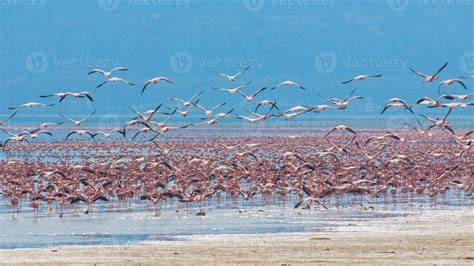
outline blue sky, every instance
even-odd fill
[[[211,106],[223,101],[236,108],[236,113],[244,113],[242,107],[249,107],[240,96],[215,92],[211,87],[224,87],[231,84],[211,71],[236,73],[250,63],[251,68],[237,83],[254,82],[243,91],[250,93],[260,87],[270,87],[284,80],[294,80],[309,89],[305,91],[289,88],[262,93],[258,99],[275,99],[284,107],[302,104],[324,104],[318,93],[331,97],[344,97],[355,85],[364,99],[342,112],[330,111],[326,114],[369,116],[377,115],[388,98],[397,96],[412,102],[423,96],[437,96],[437,84],[420,84],[421,79],[409,71],[408,66],[427,73],[435,72],[446,60],[449,64],[440,79],[474,74],[474,7],[471,0],[426,0],[411,1],[395,0],[348,1],[336,0],[231,0],[227,1],[185,0],[0,0],[0,94],[0,114],[8,114],[7,107],[31,101],[55,102],[55,99],[39,99],[39,95],[63,91],[90,91],[95,99],[93,104],[82,101],[67,100],[58,106],[30,111],[22,109],[22,115],[53,115],[59,112],[74,115],[86,114],[97,108],[98,115],[115,114],[129,114],[128,106],[134,106],[142,110],[150,109],[172,96],[187,98],[201,90],[205,91],[201,101],[202,105]],[[115,66],[126,66],[130,71],[116,74],[138,85],[133,87],[120,84],[95,88],[103,79],[99,76],[88,76],[87,72],[94,67],[108,69]],[[153,87],[140,97],[140,91],[145,81],[156,76],[168,76],[177,86],[160,85]],[[345,85],[340,82],[359,74],[383,73],[384,77]],[[455,113],[468,118],[474,114],[472,107]],[[461,94],[467,92],[453,84],[446,92]],[[469,92],[473,92],[474,80],[467,81]],[[389,111],[387,115],[394,115],[397,111]]]

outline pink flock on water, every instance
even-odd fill
[[[22,206],[32,207],[36,218],[41,205],[49,207],[41,209],[61,215],[66,211],[75,212],[80,205],[86,205],[88,214],[92,213],[94,204],[106,205],[111,209],[135,202],[148,202],[152,210],[159,214],[163,205],[174,205],[178,208],[195,204],[201,211],[197,214],[205,215],[206,205],[217,204],[224,198],[227,202],[251,202],[258,198],[260,203],[293,203],[295,208],[308,208],[313,204],[325,209],[335,208],[343,203],[342,198],[346,196],[353,202],[363,198],[377,200],[390,204],[389,198],[404,197],[408,200],[418,197],[425,197],[434,200],[456,195],[468,201],[472,201],[474,167],[472,154],[469,145],[464,144],[469,135],[460,135],[455,141],[449,132],[435,131],[429,135],[425,131],[368,135],[370,134],[354,132],[310,135],[245,137],[234,135],[212,135],[204,139],[182,136],[174,136],[159,142],[123,142],[119,141],[40,143],[34,145],[16,144],[7,151],[8,156],[16,159],[0,163],[2,200],[12,206],[12,215],[18,215]]]

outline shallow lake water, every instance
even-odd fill
[[[339,206],[333,201],[329,210],[314,206],[310,209],[293,209],[294,202],[286,202],[284,206],[282,202],[277,200],[273,203],[262,204],[257,201],[252,203],[235,202],[229,203],[212,202],[203,207],[206,216],[195,216],[200,210],[199,206],[175,202],[167,205],[159,215],[145,202],[136,201],[128,206],[110,208],[110,203],[95,204],[93,215],[83,213],[87,206],[78,206],[77,210],[71,209],[65,210],[63,217],[59,217],[57,206],[53,206],[53,211],[49,214],[45,203],[41,209],[39,218],[35,220],[31,209],[26,200],[23,204],[20,215],[13,219],[10,208],[4,204],[0,208],[0,249],[47,247],[69,245],[106,245],[137,244],[152,241],[186,241],[186,237],[199,235],[237,234],[293,233],[331,231],[341,226],[357,229],[357,222],[405,216],[438,210],[448,210],[467,208],[472,208],[472,201],[463,199],[462,195],[453,193],[448,198],[440,199],[435,203],[429,199],[421,198],[408,201],[402,198],[396,199],[381,199],[374,202],[363,199],[342,199]]]

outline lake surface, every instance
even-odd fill
[[[311,210],[293,209],[294,201],[288,200],[284,204],[278,200],[262,205],[258,198],[251,203],[237,202],[209,202],[204,208],[206,216],[195,216],[200,209],[198,205],[187,205],[181,202],[177,213],[178,203],[168,204],[158,217],[146,202],[134,201],[131,206],[110,208],[110,203],[96,204],[92,215],[84,214],[86,206],[79,206],[76,212],[72,209],[65,210],[62,219],[56,210],[48,214],[47,205],[43,204],[38,220],[34,219],[32,210],[28,205],[28,201],[24,201],[19,218],[11,218],[11,210],[4,201],[0,207],[0,249],[27,248],[37,248],[70,245],[108,245],[137,244],[156,241],[186,241],[186,237],[197,235],[240,234],[292,233],[330,231],[342,226],[356,230],[357,222],[398,217],[445,209],[448,215],[450,210],[473,207],[472,200],[466,199],[460,193],[452,192],[444,198],[438,198],[436,203],[426,198],[414,198],[410,200],[403,198],[391,199],[388,194],[386,199],[378,199],[374,202],[363,198],[357,199],[346,197],[339,202],[343,207],[338,207],[333,203],[328,211],[314,205]]]

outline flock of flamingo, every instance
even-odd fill
[[[474,182],[474,162],[471,150],[474,131],[455,130],[448,120],[453,110],[474,105],[468,101],[474,93],[462,95],[442,94],[440,90],[457,83],[467,91],[466,83],[473,75],[440,81],[438,98],[423,97],[412,105],[399,97],[387,100],[381,114],[390,109],[415,113],[415,108],[447,108],[443,118],[434,118],[421,114],[415,125],[404,120],[409,129],[386,132],[358,129],[343,124],[328,130],[326,134],[249,136],[243,135],[212,135],[166,134],[167,132],[213,125],[224,119],[242,119],[255,124],[270,119],[292,119],[306,113],[318,113],[328,109],[343,110],[348,108],[351,101],[364,99],[353,89],[344,99],[321,97],[326,103],[312,106],[298,105],[283,111],[272,98],[255,101],[267,88],[261,88],[249,94],[243,90],[252,83],[213,89],[218,93],[227,93],[242,97],[255,107],[244,115],[235,113],[233,108],[225,109],[226,102],[208,108],[202,103],[204,92],[196,92],[190,99],[169,98],[167,103],[160,104],[154,109],[142,112],[130,108],[133,113],[123,127],[100,131],[87,130],[82,126],[84,121],[95,115],[96,110],[79,120],[57,113],[64,121],[57,123],[46,123],[14,133],[8,130],[8,123],[21,109],[42,107],[49,108],[55,104],[31,102],[8,108],[15,111],[0,122],[1,130],[5,137],[1,145],[6,157],[0,163],[0,202],[12,210],[12,218],[19,216],[21,207],[27,205],[36,219],[42,210],[62,217],[66,214],[81,214],[77,210],[84,206],[87,214],[91,214],[95,205],[117,208],[140,202],[148,202],[147,207],[158,215],[168,206],[195,206],[200,209],[197,215],[205,215],[208,204],[291,203],[296,208],[336,208],[347,200],[354,201],[364,198],[383,201],[398,198],[426,197],[434,201],[454,193],[468,201],[473,200]],[[112,75],[128,70],[122,66],[108,71],[97,69],[90,71],[89,75],[101,75],[106,79],[96,87],[106,90],[108,84],[123,83],[129,86],[135,86],[130,81]],[[67,98],[94,102],[91,92],[60,92],[39,96],[45,99],[57,96],[60,104]],[[172,118],[179,115],[186,118],[192,109],[202,113],[202,122],[170,125]],[[172,86],[176,84],[167,77],[156,77],[145,81],[141,94],[149,93],[152,86]],[[431,76],[412,69],[415,74],[423,78],[423,83],[433,83],[447,66],[447,62]],[[45,140],[58,133],[53,128],[71,123],[64,141]],[[270,91],[286,87],[292,90],[305,90],[304,86],[288,80],[271,87]],[[251,67],[247,67],[234,75],[215,73],[233,84]],[[341,83],[346,84],[374,78],[383,78],[382,74],[360,75]],[[171,108],[173,102],[178,107]]]

